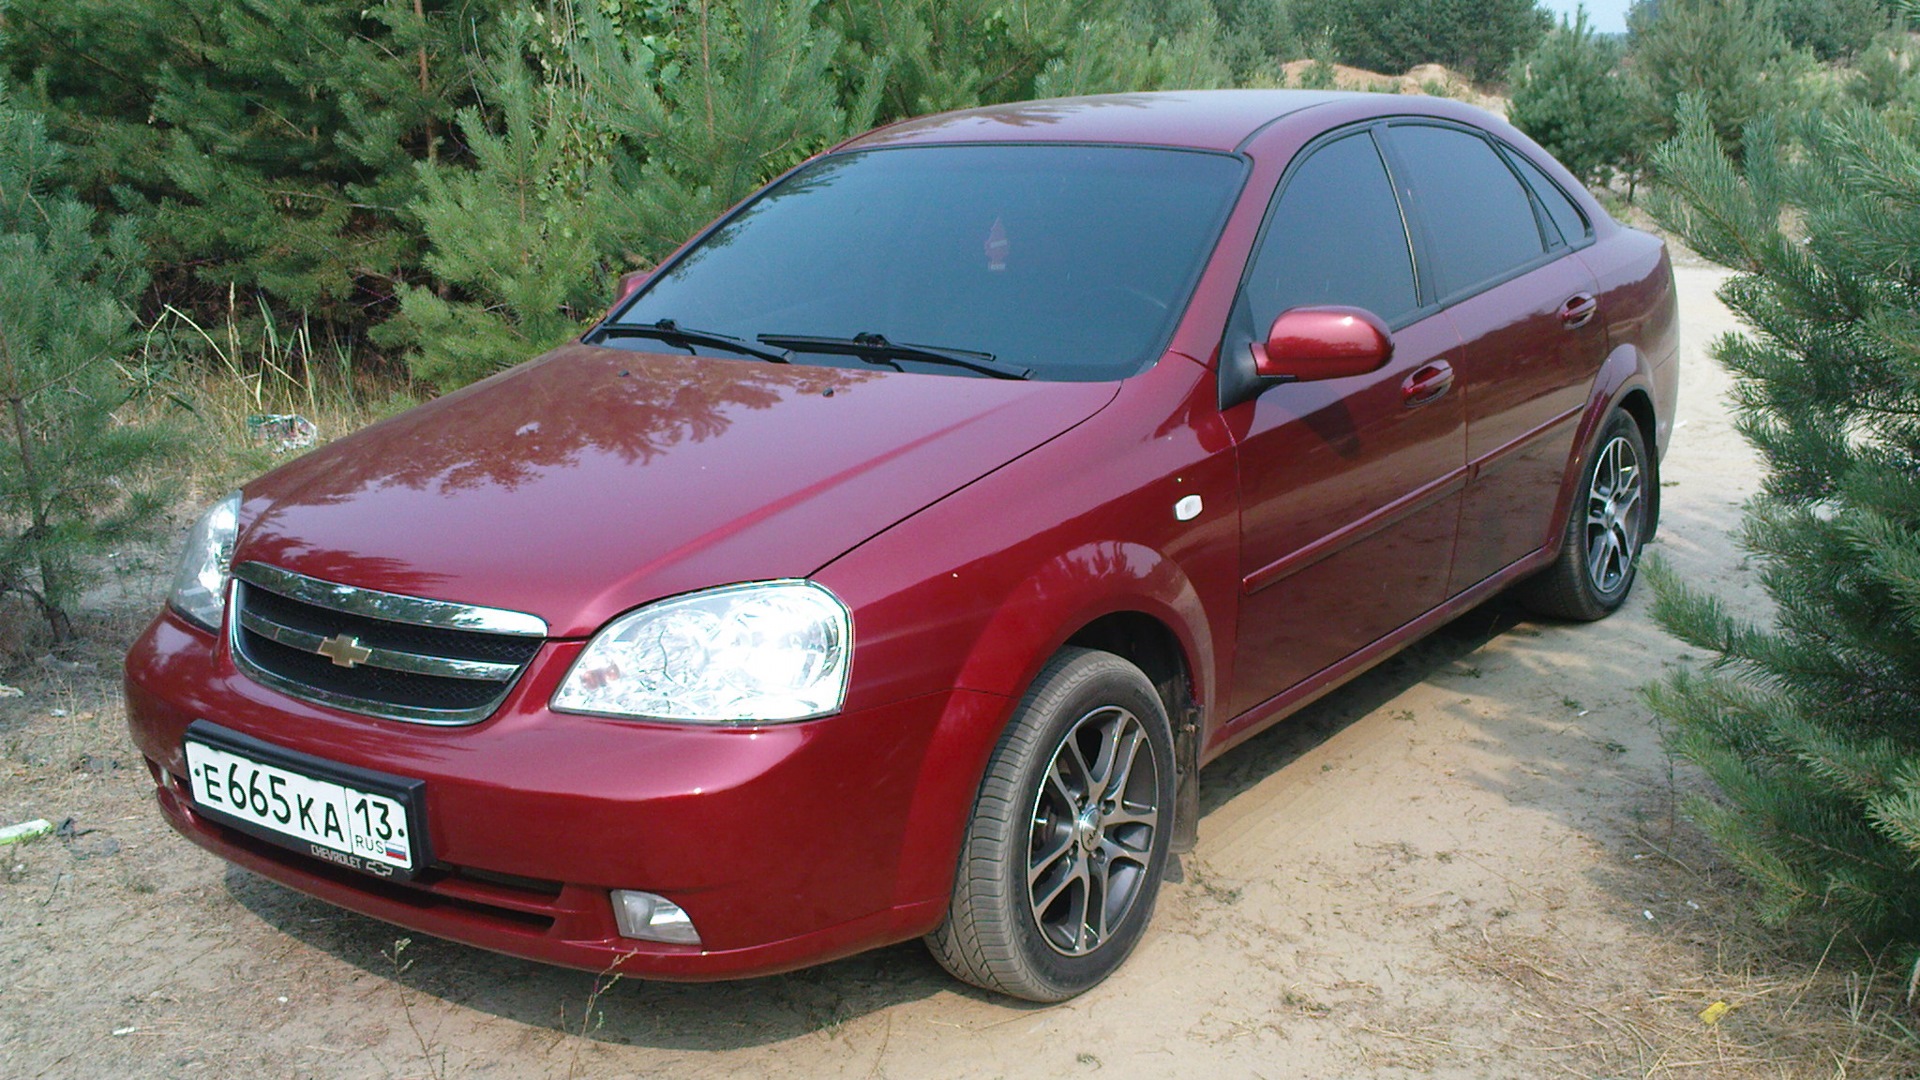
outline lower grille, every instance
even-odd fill
[[[365,714],[428,724],[467,724],[483,719],[496,709],[544,641],[544,622],[520,613],[407,597],[324,582],[254,562],[236,566],[231,639],[236,662],[253,678],[294,697]]]

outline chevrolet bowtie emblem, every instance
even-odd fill
[[[361,645],[356,637],[344,634],[339,634],[322,642],[315,650],[321,655],[328,657],[335,665],[347,668],[353,668],[369,659],[373,651]]]

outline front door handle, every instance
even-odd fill
[[[1560,309],[1560,318],[1566,329],[1578,329],[1592,320],[1598,309],[1598,301],[1593,295],[1582,293],[1568,298]]]
[[[1402,386],[1403,404],[1409,408],[1416,408],[1437,400],[1448,392],[1454,380],[1454,370],[1446,360],[1436,360],[1421,367],[1407,377]]]

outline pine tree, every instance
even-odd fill
[[[1084,24],[1061,55],[1049,61],[1031,87],[1032,96],[1041,98],[1143,90],[1210,89],[1232,85],[1235,77],[1222,47],[1220,21],[1210,0],[1135,1],[1120,5],[1101,20]]]
[[[1786,107],[1796,94],[1795,83],[1806,62],[1788,43],[1765,0],[1636,0],[1628,15],[1630,56],[1633,72],[1643,85],[1641,122],[1651,143],[1663,142],[1677,133],[1679,102],[1689,94],[1701,97],[1724,146],[1737,155],[1742,131],[1751,120]]]
[[[1656,616],[1678,638],[1717,655],[1707,672],[1678,674],[1649,689],[1651,706],[1672,723],[1672,746],[1711,776],[1720,794],[1693,807],[1707,830],[1762,888],[1769,915],[1842,931],[1870,946],[1920,947],[1920,607],[1920,177],[1920,136],[1908,122],[1864,109],[1803,119],[1784,134],[1764,120],[1748,127],[1743,166],[1730,160],[1703,99],[1690,98],[1680,111],[1680,136],[1657,152],[1657,217],[1701,254],[1736,271],[1720,295],[1752,329],[1717,341],[1713,354],[1734,375],[1738,429],[1759,451],[1767,471],[1762,493],[1750,507],[1740,542],[1754,557],[1775,612],[1764,623],[1737,618],[1713,597],[1656,573]]]
[[[582,159],[572,141],[582,121],[577,99],[542,88],[516,54],[495,64],[487,97],[494,121],[476,105],[461,111],[456,124],[475,157],[474,168],[421,165],[422,192],[411,208],[431,244],[426,265],[453,296],[422,286],[403,286],[400,314],[374,331],[378,341],[419,347],[410,361],[413,376],[441,389],[455,388],[531,357],[577,333],[583,319],[604,296],[587,204],[604,185],[605,167]]]
[[[1278,84],[1283,80],[1280,64],[1301,53],[1301,47],[1295,36],[1289,11],[1281,0],[1213,0],[1220,28],[1220,50],[1231,72],[1233,85]]]
[[[1905,29],[1885,31],[1857,56],[1855,66],[1856,79],[1847,84],[1848,96],[1869,107],[1882,110],[1897,109],[1911,116],[1920,113],[1920,47]]]
[[[141,531],[169,503],[164,493],[138,484],[138,469],[168,454],[174,442],[161,428],[120,422],[117,413],[130,394],[118,363],[130,344],[132,315],[127,300],[143,287],[143,251],[128,219],[118,220],[100,237],[87,206],[49,191],[64,152],[46,136],[43,119],[18,107],[0,90],[0,593],[23,593],[37,605],[57,642],[73,637],[71,610],[87,578],[86,555]]]
[[[422,164],[422,195],[412,206],[431,248],[426,262],[451,295],[413,285],[403,289],[400,315],[378,331],[381,342],[411,348],[414,374],[444,390],[465,384],[564,342],[605,308],[616,273],[656,262],[704,224],[772,176],[870,123],[881,84],[877,67],[861,82],[866,88],[849,109],[838,104],[832,68],[839,40],[811,23],[809,0],[696,0],[679,26],[676,63],[665,68],[645,40],[590,11],[577,24],[556,28],[557,46],[543,74],[524,63],[534,31],[524,20],[507,34],[487,71],[485,105],[462,110],[458,125],[475,152],[476,166]]]
[[[1531,0],[1294,0],[1291,13],[1297,31],[1311,35],[1325,35],[1340,62],[1393,75],[1423,63],[1439,63],[1462,72],[1477,81],[1490,82],[1503,76],[1516,57],[1532,50],[1553,24],[1550,15]]]
[[[1577,176],[1590,185],[1605,185],[1633,156],[1639,133],[1629,81],[1618,71],[1622,52],[1611,40],[1596,38],[1583,8],[1544,39],[1538,48],[1516,65],[1510,78],[1511,94],[1510,121],[1543,146]]]
[[[1110,0],[1028,0],[1010,4],[1003,0],[896,0],[886,3],[838,3],[821,6],[823,22],[843,40],[841,67],[855,78],[843,78],[842,99],[854,97],[862,86],[857,76],[876,60],[885,64],[876,118],[882,122],[936,112],[1036,97],[1035,82],[1050,63],[1066,55],[1085,28],[1105,22],[1116,5]]]
[[[397,283],[419,279],[420,244],[400,213],[419,189],[413,162],[464,156],[450,122],[457,108],[472,101],[473,55],[505,0],[236,0],[211,5],[166,0],[9,0],[5,59],[15,84],[33,90],[57,137],[75,148],[68,168],[77,192],[98,210],[135,209],[151,220],[146,231],[160,287],[177,307],[224,305],[231,289],[260,290],[284,311],[307,313],[346,334],[358,332],[389,308]]]
[[[1775,10],[1781,29],[1791,44],[1806,49],[1821,60],[1837,60],[1851,58],[1867,46],[1874,36],[1888,27],[1892,13],[1884,0],[1775,0]]]

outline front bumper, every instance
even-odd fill
[[[176,830],[222,857],[310,895],[417,931],[555,964],[666,979],[729,978],[788,970],[924,934],[944,915],[961,836],[981,769],[1011,702],[994,695],[952,691],[805,723],[749,728],[705,728],[554,714],[544,706],[581,646],[567,641],[546,644],[494,717],[467,728],[433,728],[340,712],[288,698],[239,674],[219,641],[165,613],[141,636],[128,656],[126,687],[130,728],[155,778],[160,808]],[[291,750],[353,766],[422,780],[433,865],[408,884],[385,881],[258,840],[196,813],[186,790],[182,734],[197,717]],[[619,938],[607,892],[618,887],[657,893],[686,909],[702,938],[699,947]]]

